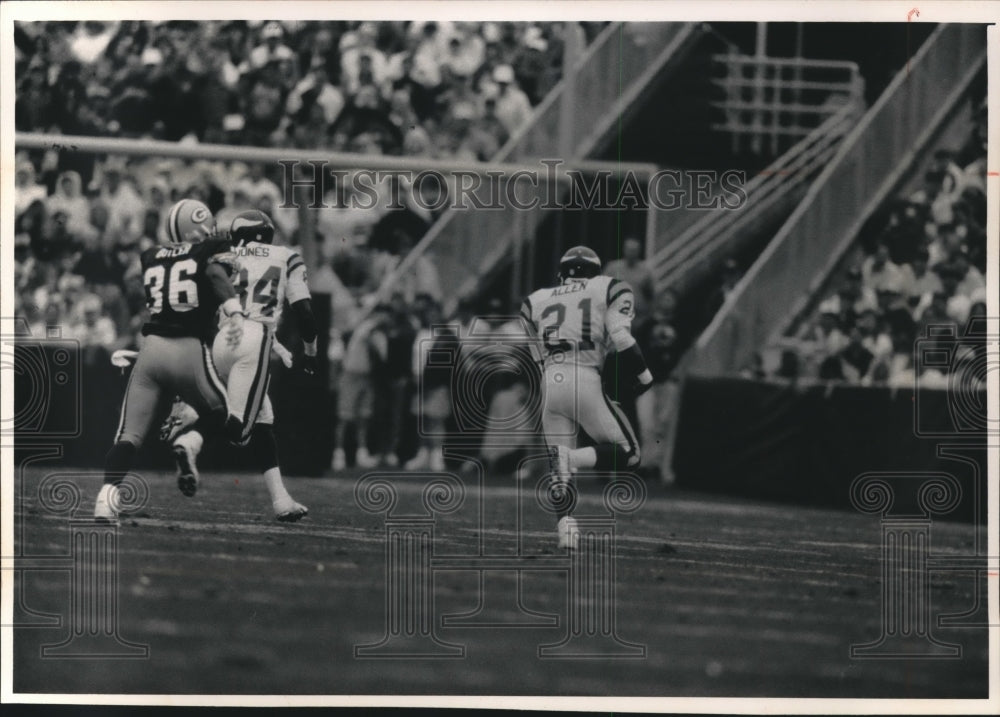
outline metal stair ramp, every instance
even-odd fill
[[[781,336],[790,321],[802,310],[853,241],[865,221],[903,181],[909,168],[924,152],[961,101],[970,84],[986,62],[986,32],[982,26],[948,23],[937,28],[839,146],[800,202],[744,276],[683,362],[694,373],[707,376],[734,375],[751,362],[754,352]]]
[[[612,23],[587,47],[574,67],[568,70],[562,80],[537,107],[531,120],[497,153],[492,162],[524,162],[526,171],[557,177],[558,188],[546,181],[534,181],[527,175],[500,178],[504,197],[516,190],[516,197],[525,204],[536,202],[533,208],[518,208],[505,201],[500,208],[447,208],[423,238],[379,286],[379,296],[387,296],[400,278],[412,270],[420,257],[425,256],[434,264],[441,278],[446,313],[453,310],[461,298],[468,296],[522,247],[520,242],[531,241],[547,211],[559,211],[558,197],[552,193],[566,190],[571,179],[561,168],[550,171],[538,160],[549,156],[586,171],[587,163],[577,160],[591,154],[603,139],[615,131],[623,115],[696,34],[697,26],[692,23],[656,23],[638,24]],[[498,204],[489,194],[498,190],[488,184],[473,193],[484,204]],[[628,165],[647,177],[654,168],[640,165]],[[603,163],[599,167],[619,169],[619,165]],[[506,182],[516,182],[516,188],[507,188]],[[572,113],[563,111],[571,103]]]

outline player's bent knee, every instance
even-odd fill
[[[223,432],[226,439],[231,443],[238,445],[245,443],[243,434],[244,428],[242,421],[234,415],[228,415],[225,420]]]

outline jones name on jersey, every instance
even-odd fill
[[[241,303],[249,319],[272,327],[276,325],[281,313],[283,301],[287,298],[289,304],[309,297],[305,265],[300,255],[293,248],[252,241],[232,249],[238,261],[234,279],[234,284]]]

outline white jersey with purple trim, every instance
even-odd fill
[[[290,304],[310,297],[304,262],[299,254],[293,248],[256,242],[249,242],[244,245],[232,248],[237,260],[234,284],[241,303],[247,314],[247,318],[274,328],[279,320],[285,298]]]
[[[541,341],[545,364],[571,362],[578,366],[594,368],[600,372],[607,354],[615,348],[610,336],[617,329],[630,330],[634,309],[634,296],[631,288],[626,282],[602,275],[587,279],[573,279],[559,286],[537,290],[527,297],[522,305],[521,315],[530,325]]]

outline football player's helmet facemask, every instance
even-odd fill
[[[195,243],[215,237],[217,233],[217,225],[214,217],[206,205],[200,201],[193,199],[181,199],[170,209],[167,220],[167,233],[171,243]]]
[[[274,223],[265,213],[258,210],[250,210],[238,214],[233,220],[229,230],[230,237],[234,246],[241,246],[251,241],[269,244],[273,242],[275,231]]]
[[[602,265],[598,256],[592,249],[582,246],[578,246],[570,249],[564,254],[559,263],[559,279],[564,282],[570,279],[592,278],[600,273]]]

